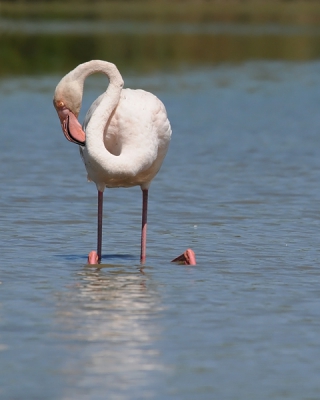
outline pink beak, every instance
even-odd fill
[[[85,145],[85,133],[82,128],[76,116],[67,108],[63,107],[64,108],[57,109],[57,111],[61,124],[63,132],[67,140],[68,140],[79,145]]]

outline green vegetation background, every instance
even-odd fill
[[[320,34],[317,30],[320,25],[320,0],[206,0],[138,0],[117,0],[113,1],[77,0],[60,1],[28,0],[8,1],[0,1],[0,76],[23,74],[62,73],[87,60],[97,58],[108,60],[117,64],[120,68],[140,72],[159,70],[163,71],[195,66],[209,66],[222,62],[239,62],[258,59],[281,60],[312,60],[320,58]],[[261,34],[240,30],[222,30],[218,32],[207,31],[200,26],[214,24],[230,26],[252,27],[275,26],[286,28],[299,28],[289,33],[279,30],[275,33],[266,32]],[[110,23],[137,24],[128,29],[111,29],[106,25]],[[182,31],[173,27],[186,22],[198,29]],[[86,30],[73,29],[73,22],[90,24]],[[96,21],[105,25],[106,30],[91,29]],[[149,24],[150,31],[136,29],[141,22]],[[44,29],[46,25],[55,24],[55,29]],[[31,29],[33,23],[38,29]],[[39,29],[38,22],[43,23]],[[172,28],[166,30],[166,25]],[[63,23],[61,32],[59,27]]]
[[[320,23],[320,0],[314,0],[184,0],[116,0],[112,1],[90,0],[69,0],[65,1],[45,0],[7,0],[0,2],[0,14],[2,18],[38,18],[97,19],[113,20],[124,19],[150,21],[174,21],[197,22],[220,21],[254,22],[258,23],[267,22],[296,23],[303,24]]]

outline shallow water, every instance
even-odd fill
[[[126,87],[141,87],[158,95],[166,105],[173,129],[172,143],[163,167],[150,188],[147,264],[139,266],[139,244],[141,197],[140,188],[105,190],[103,264],[99,269],[85,265],[88,252],[95,247],[96,193],[94,184],[86,183],[86,175],[76,147],[64,139],[52,103],[53,90],[61,76],[2,79],[0,101],[2,166],[0,184],[1,251],[0,300],[0,397],[4,399],[288,399],[317,399],[319,395],[320,351],[319,230],[320,170],[319,143],[320,63],[261,62],[193,69],[177,74],[156,74],[143,77],[124,75]],[[195,249],[198,263],[196,267],[174,265],[169,261],[188,247]],[[107,80],[100,77],[88,79],[84,108],[103,90]]]

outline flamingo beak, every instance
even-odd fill
[[[85,144],[85,134],[76,116],[68,109],[64,106],[65,107],[56,107],[57,111],[61,124],[62,130],[67,140],[82,146],[86,145]]]

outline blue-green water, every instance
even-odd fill
[[[320,65],[319,61],[291,62],[261,60],[235,64],[204,65],[182,71],[144,75],[123,73],[126,86],[152,91],[165,103],[173,129],[172,143],[164,164],[150,189],[147,265],[139,266],[141,194],[139,188],[105,190],[103,264],[99,269],[86,265],[87,253],[96,247],[96,190],[94,184],[86,182],[86,175],[77,147],[65,140],[52,104],[53,91],[61,75],[39,75],[2,79],[0,83],[1,157],[0,183],[1,253],[0,280],[0,397],[4,399],[122,400],[133,399],[253,399],[318,399],[320,388],[320,267],[320,156]],[[87,80],[84,108],[105,89],[107,82],[102,76]],[[195,249],[198,265],[194,267],[173,264],[169,262],[188,247]]]

